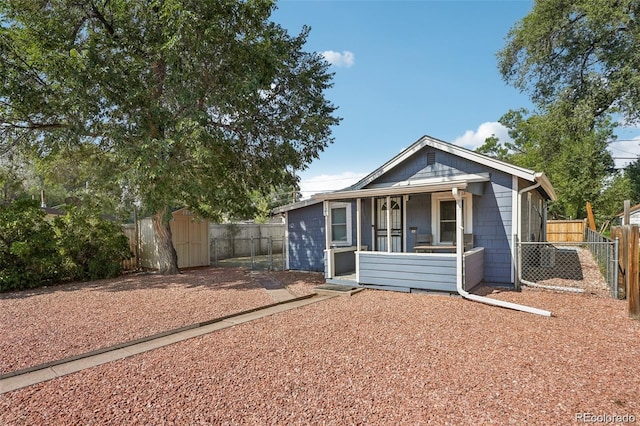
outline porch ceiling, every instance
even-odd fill
[[[377,186],[373,188],[368,188],[356,190],[345,190],[327,193],[317,194],[312,197],[316,200],[339,200],[359,198],[387,196],[449,191],[453,188],[464,190],[469,183],[484,182],[491,180],[488,172],[477,174],[462,175],[447,177],[443,177],[428,179],[412,180],[391,184],[387,186]]]

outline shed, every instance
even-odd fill
[[[640,204],[636,204],[630,208],[629,212],[630,216],[629,224],[624,223],[624,212],[620,212],[616,217],[621,225],[640,225]]]
[[[173,211],[170,223],[173,244],[177,253],[179,268],[206,266],[210,265],[210,245],[209,222],[197,217],[186,207]],[[142,267],[153,269],[159,269],[156,237],[151,216],[140,220],[140,263]]]

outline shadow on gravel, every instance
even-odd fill
[[[0,293],[0,300],[21,299],[57,292],[71,292],[81,290],[87,290],[103,292],[117,292],[141,289],[195,288],[212,291],[219,290],[233,290],[242,291],[253,290],[262,288],[261,284],[250,275],[250,271],[246,268],[229,268],[204,267],[183,270],[180,275],[162,275],[152,272],[141,272],[126,274],[116,278],[84,282],[64,283],[20,291]]]

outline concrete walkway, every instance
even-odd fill
[[[72,357],[48,363],[0,376],[0,394],[8,392],[73,373],[89,368],[128,357],[192,338],[282,312],[326,300],[337,296],[334,295],[319,295],[315,294],[295,298],[285,287],[269,289],[265,287],[268,293],[276,300],[274,304],[201,323],[195,324],[155,335]]]

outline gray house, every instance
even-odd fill
[[[555,200],[555,191],[544,174],[509,164],[425,135],[402,152],[351,187],[328,193],[317,194],[311,199],[278,208],[273,212],[284,215],[286,224],[286,261],[288,269],[299,270],[324,271],[327,282],[401,291],[428,290],[456,292],[460,288],[467,290],[483,281],[489,284],[515,284],[516,241],[545,241],[547,200]]]

